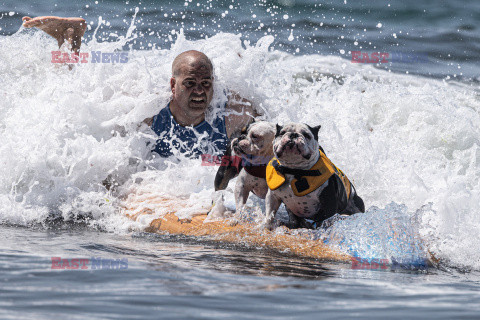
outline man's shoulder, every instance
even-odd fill
[[[167,125],[171,124],[171,122],[172,116],[169,109],[169,104],[168,104],[160,110],[158,114],[151,118],[151,123],[150,125],[155,132],[159,131],[160,132],[165,130]]]
[[[155,117],[162,116],[166,116],[170,117],[172,116],[170,110],[169,105],[170,107],[170,103],[166,103],[168,104],[164,106]]]

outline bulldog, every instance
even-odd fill
[[[273,144],[273,149],[275,156],[268,164],[266,172],[267,184],[269,188],[266,197],[266,213],[265,228],[272,230],[274,226],[275,215],[281,203],[285,204],[290,220],[287,226],[291,228],[302,227],[313,228],[305,219],[312,220],[319,223],[337,213],[348,215],[366,211],[363,201],[357,194],[355,188],[343,172],[339,169],[328,159],[318,141],[318,133],[321,126],[311,127],[305,124],[292,123],[282,126],[276,125],[276,132]]]
[[[265,178],[266,166],[273,157],[273,141],[276,132],[276,128],[274,124],[264,121],[252,122],[248,127],[243,129],[239,137],[232,140],[230,148],[226,154],[233,156],[231,161],[226,165],[221,166],[217,173],[215,180],[215,189],[220,190],[225,189],[229,181],[238,173],[239,175],[237,179],[234,192],[236,208],[234,220],[232,218],[232,224],[235,224],[251,192],[264,200],[268,191],[268,187]]]

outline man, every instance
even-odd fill
[[[205,119],[205,114],[213,97],[213,65],[207,56],[199,51],[192,50],[179,54],[172,63],[172,76],[170,80],[172,95],[171,102],[152,119],[152,128],[160,138],[155,147],[155,151],[162,156],[170,156],[173,150],[177,150],[189,156],[198,156],[205,153],[218,155],[224,153],[229,143],[229,139],[236,136],[241,130],[245,126],[256,116],[251,103],[232,94],[223,111],[208,123]]]
[[[245,126],[257,115],[251,103],[235,94],[231,94],[222,113],[208,123],[205,116],[213,97],[213,66],[209,58],[199,51],[192,50],[179,54],[172,63],[172,76],[170,80],[170,85],[172,93],[171,101],[154,118],[144,120],[160,138],[155,144],[154,151],[163,157],[167,157],[177,152],[196,157],[204,153],[217,154],[223,154],[231,138],[237,136],[241,130]],[[82,38],[86,29],[86,21],[81,18],[64,18],[49,16],[35,18],[23,17],[23,26],[27,28],[37,27],[56,39],[60,48],[66,42],[75,55],[79,53]]]

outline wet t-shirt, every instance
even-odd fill
[[[168,157],[174,154],[175,150],[189,157],[199,157],[203,154],[214,155],[222,155],[225,151],[229,142],[226,131],[225,120],[223,113],[215,118],[211,124],[204,120],[196,126],[183,127],[176,122],[168,105],[164,108],[153,118],[152,129],[159,137],[156,142],[153,151],[163,157]]]

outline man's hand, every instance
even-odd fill
[[[52,16],[46,16],[31,18],[26,16],[22,18],[24,28],[30,28],[35,27],[40,29],[57,40],[59,47],[66,41],[71,45],[71,50],[78,54],[80,48],[82,39],[87,27],[86,21],[82,18],[63,18]]]
[[[259,115],[254,108],[252,102],[248,101],[248,100],[241,97],[236,93],[232,92],[229,98],[226,108],[226,114],[225,119],[226,129],[227,135],[230,140],[235,137],[239,136],[242,129],[244,127],[253,121],[255,117]]]

